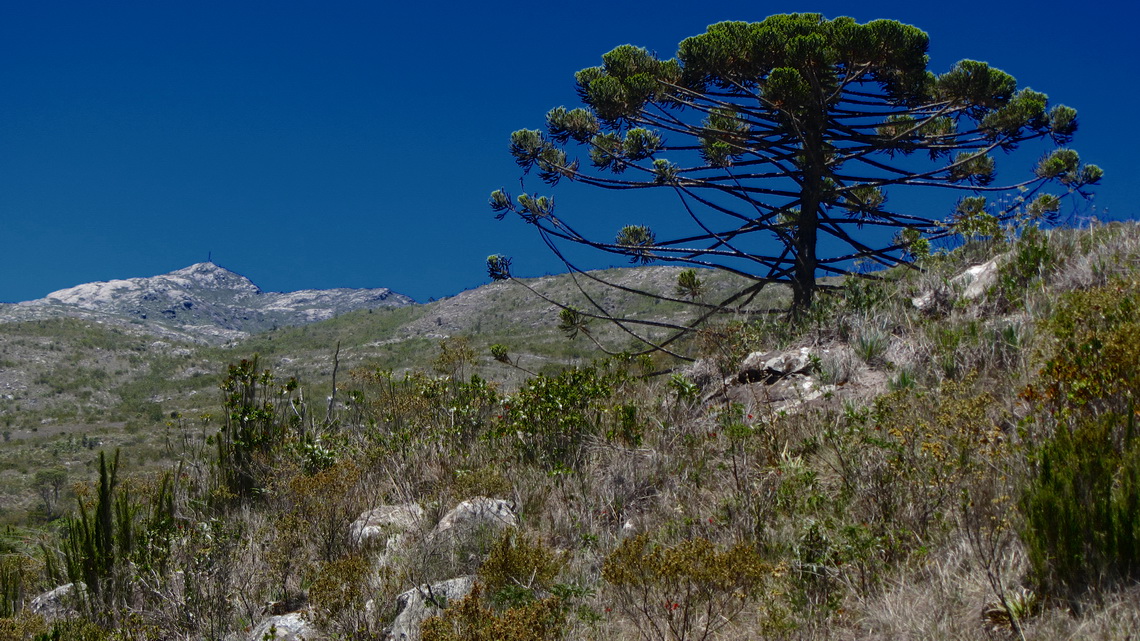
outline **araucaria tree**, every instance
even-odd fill
[[[1064,193],[1078,193],[1101,178],[1099,167],[1081,164],[1077,153],[1066,147],[1078,125],[1074,108],[1049,104],[1046,94],[1018,86],[1013,77],[980,61],[962,60],[940,76],[927,70],[928,34],[890,19],[860,24],[850,18],[826,19],[817,14],[775,15],[757,23],[721,22],[680,43],[676,58],[662,61],[645,49],[623,44],[603,56],[603,65],[578,71],[575,84],[584,107],[552,109],[547,115],[545,130],[522,129],[511,134],[510,150],[519,166],[552,187],[563,180],[614,190],[665,189],[677,194],[676,208],[652,221],[624,221],[613,241],[585,237],[568,218],[555,214],[553,197],[531,193],[492,192],[490,203],[500,218],[511,211],[537,228],[543,239],[561,256],[560,243],[570,242],[625,256],[635,263],[662,261],[725,269],[749,278],[750,285],[719,303],[685,301],[710,308],[738,306],[767,283],[787,283],[794,291],[793,310],[810,307],[819,275],[846,275],[862,262],[891,266],[909,262],[932,240],[954,234],[991,236],[1014,218],[1056,216]],[[995,158],[1030,140],[1040,140],[1042,153],[1031,170],[1012,180],[998,181]],[[917,189],[958,193],[956,198],[918,200],[903,194]],[[493,278],[509,277],[509,260],[495,255],[488,261]]]

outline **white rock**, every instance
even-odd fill
[[[384,540],[387,551],[398,545],[407,531],[417,527],[423,518],[424,510],[418,505],[409,503],[396,505],[383,505],[364,512],[350,525],[350,537],[353,542],[360,545],[379,540]]]
[[[31,613],[40,615],[49,620],[68,617],[76,613],[75,609],[67,602],[74,589],[74,583],[68,583],[34,597],[28,605],[28,609]]]
[[[971,267],[952,279],[951,282],[966,287],[962,293],[962,299],[972,300],[980,297],[996,283],[1001,262],[1005,259],[1005,254],[999,254],[985,263]]]
[[[460,503],[441,519],[433,534],[457,533],[483,526],[489,526],[501,528],[518,526],[518,520],[510,503],[504,500],[478,497]]]
[[[420,637],[421,625],[427,618],[438,615],[441,611],[437,604],[441,604],[449,607],[463,598],[471,591],[475,580],[475,576],[465,576],[427,585],[419,586],[400,594],[397,598],[398,614],[385,638],[391,641],[418,641]]]
[[[737,377],[737,382],[757,382],[762,381],[772,383],[782,378],[796,374],[808,374],[812,366],[812,350],[806,347],[766,352],[754,352],[744,359]]]
[[[282,641],[316,641],[322,638],[318,629],[304,618],[299,611],[282,615],[269,617],[256,626],[247,638],[250,641],[262,641],[266,639],[276,639]]]
[[[911,299],[912,306],[919,310],[924,310],[930,306],[934,301],[935,295],[933,291],[927,291],[920,295]]]

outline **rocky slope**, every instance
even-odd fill
[[[125,322],[147,326],[159,334],[185,335],[210,342],[230,340],[281,326],[301,325],[328,319],[353,310],[403,306],[415,303],[412,299],[387,288],[355,289],[305,290],[287,293],[264,292],[248,278],[206,261],[160,276],[90,283],[54,292],[41,299],[0,307],[0,322],[35,320],[64,316]]]

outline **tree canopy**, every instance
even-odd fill
[[[551,109],[543,129],[520,129],[511,135],[510,152],[526,175],[533,172],[550,188],[565,180],[612,190],[664,189],[676,193],[677,209],[656,214],[658,220],[625,222],[612,240],[586,237],[568,217],[556,214],[553,197],[528,191],[515,197],[502,188],[491,193],[490,204],[500,218],[511,212],[538,229],[544,241],[561,256],[560,244],[569,242],[628,257],[634,264],[660,261],[723,269],[748,277],[751,285],[711,308],[739,304],[768,283],[788,283],[794,291],[793,310],[811,306],[819,275],[849,275],[857,263],[871,261],[886,267],[907,263],[932,240],[960,233],[988,235],[1013,219],[1056,217],[1064,193],[1079,193],[1102,177],[1099,167],[1082,164],[1077,153],[1066,147],[1077,128],[1076,110],[1050,103],[1045,93],[1018,87],[1014,77],[983,62],[964,59],[939,76],[927,69],[928,35],[918,28],[887,19],[860,24],[847,16],[829,20],[818,14],[787,14],[755,22],[721,22],[681,42],[675,58],[662,61],[644,48],[623,44],[602,56],[602,65],[581,70],[574,77],[582,107]],[[998,180],[996,157],[1032,140],[1043,140],[1045,152],[1030,171],[1015,179]],[[956,204],[892,207],[891,196],[922,188],[958,192]],[[509,260],[495,255],[490,266],[493,277],[509,277]],[[816,252],[824,240],[829,254]],[[894,234],[869,233],[874,227]]]

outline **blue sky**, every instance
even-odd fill
[[[681,40],[720,20],[759,20],[772,13],[815,10],[829,17],[890,18],[916,25],[931,36],[931,70],[940,73],[962,57],[985,60],[1053,99],[1079,109],[1081,126],[1073,147],[1108,172],[1090,214],[1117,219],[1137,216],[1131,197],[1140,181],[1140,130],[1134,125],[1137,5],[1120,3],[1002,2],[974,5],[903,2],[740,2],[472,3],[288,2],[57,2],[3,2],[0,15],[0,301],[27,300],[83,282],[159,274],[212,258],[271,291],[337,287],[390,287],[423,302],[487,282],[482,262],[489,253],[511,254],[522,276],[559,271],[560,266],[519,221],[496,221],[485,204],[490,190],[517,187],[519,173],[505,149],[511,130],[540,127],[550,107],[576,104],[571,75],[619,44],[635,43],[670,58]],[[648,201],[572,192],[559,201],[560,213],[596,220],[607,229],[653,215]]]

